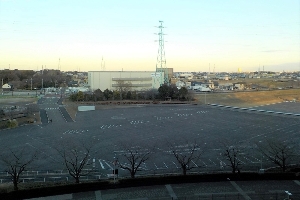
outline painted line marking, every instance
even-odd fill
[[[300,181],[296,180],[293,181],[300,186]]]
[[[230,181],[230,182],[236,190],[238,190],[239,193],[247,200],[251,200],[251,198],[237,185],[234,181]]]
[[[207,167],[207,165],[204,161],[200,160],[203,164]]]
[[[163,162],[166,168],[168,168],[168,167],[165,162]]]
[[[213,163],[215,166],[216,164],[216,163],[210,159],[208,160]]]
[[[197,167],[199,166],[192,160],[191,160],[193,164]]]
[[[178,199],[171,186],[172,185],[165,185],[167,190],[170,195],[172,199]]]
[[[103,164],[99,158],[99,162],[100,164],[102,169],[105,169]]]
[[[114,168],[110,166],[107,162],[103,160],[108,167],[112,170]]]
[[[175,168],[179,168],[174,161],[173,164],[177,167]]]

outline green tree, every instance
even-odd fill
[[[187,88],[186,87],[182,87],[178,90],[179,94],[179,98],[182,100],[186,100],[188,98],[188,94],[189,92]]]
[[[103,94],[105,99],[108,100],[112,98],[113,96],[113,92],[111,90],[105,89],[107,90],[104,90]]]
[[[132,97],[132,92],[130,91],[128,91],[126,95],[126,99],[130,100]]]
[[[77,94],[77,101],[83,101],[84,99],[84,93],[81,91],[80,90]]]
[[[175,86],[177,85],[172,84],[170,85],[169,86],[169,94],[172,99],[178,99],[179,97],[179,92],[177,87]]]
[[[164,100],[168,97],[170,97],[169,90],[169,86],[165,84],[163,85],[158,88],[158,93],[160,94],[158,94],[160,99],[163,100]]]
[[[102,101],[104,97],[104,96],[103,92],[99,89],[98,89],[94,91],[94,101]]]
[[[113,93],[113,99],[116,100],[121,100],[121,92],[117,90],[114,90]]]
[[[77,101],[77,93],[73,94],[72,93],[69,97],[69,100],[73,101]]]
[[[175,84],[169,85],[165,84],[161,86],[158,89],[158,95],[160,99],[164,100],[168,97],[172,98],[173,99],[177,99],[179,97],[179,93],[178,89]]]

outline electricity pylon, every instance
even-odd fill
[[[156,68],[156,72],[160,72],[160,74],[161,74],[159,79],[160,85],[166,84],[169,85],[168,70],[166,67],[166,62],[164,46],[164,38],[163,29],[165,28],[163,25],[163,21],[158,21],[160,22],[160,26],[156,27],[159,28],[159,33],[156,34],[159,36],[159,41],[158,39],[159,45],[157,57]]]

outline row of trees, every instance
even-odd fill
[[[61,160],[69,174],[69,175],[73,177],[76,183],[80,183],[80,177],[87,175],[91,171],[85,170],[91,163],[89,161],[94,145],[89,145],[77,142],[72,142],[64,143],[61,148],[56,149]],[[0,161],[6,168],[7,173],[11,176],[14,185],[14,189],[18,191],[18,184],[20,181],[20,176],[24,171],[29,169],[32,163],[39,158],[38,151],[29,152],[28,148],[14,150],[6,147],[5,151],[2,152],[0,156]],[[201,165],[197,164],[200,159],[203,155],[204,151],[196,141],[181,140],[185,142],[177,143],[173,143],[167,142],[168,151],[164,151],[173,157],[179,165],[183,175],[186,175],[189,170],[204,167]],[[148,148],[137,145],[133,146],[127,143],[119,146],[122,150],[120,154],[119,153],[120,158],[115,158],[114,165],[128,171],[131,177],[134,178],[137,172],[143,170],[142,166],[154,156],[155,152],[155,147]],[[295,152],[292,145],[273,140],[269,140],[265,146],[259,145],[258,146],[257,150],[272,162],[281,168],[282,172],[286,171],[288,166],[292,163]],[[227,161],[221,164],[229,167],[232,169],[232,173],[239,173],[243,166],[241,159],[245,154],[242,147],[237,145],[229,145],[225,143],[222,143],[222,151],[220,155]]]
[[[70,95],[69,99],[72,101],[93,101],[118,100],[152,100],[159,99],[164,100],[168,99],[185,100],[192,100],[192,96],[189,92],[185,87],[183,87],[179,89],[174,85],[162,85],[158,89],[153,89],[142,91],[132,91],[128,89],[124,89],[122,86],[120,90],[120,87],[115,90],[111,90],[105,89],[107,90],[102,91],[98,89],[93,92],[85,92],[85,93],[80,91],[76,93]]]
[[[3,70],[1,71],[0,72],[0,79],[4,84],[7,83],[13,84],[14,88],[23,89],[39,88],[56,87],[62,87],[68,83],[72,78],[71,76],[66,75],[60,71],[58,70],[45,70],[37,72],[36,72],[32,70]]]

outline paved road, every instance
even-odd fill
[[[38,104],[41,110],[41,116],[42,124],[46,125],[49,122],[54,123],[54,125],[58,125],[61,124],[64,122],[73,122],[72,118],[70,116],[62,103],[63,99],[59,97],[61,96],[59,95],[49,95],[49,94],[44,96],[38,100]]]
[[[156,200],[173,200],[177,199],[188,200],[199,200],[197,199],[206,200],[242,200],[244,199],[249,200],[274,199],[282,200],[288,198],[285,191],[288,191],[293,195],[289,196],[293,199],[300,199],[300,183],[298,180],[292,181],[230,181],[224,182],[207,182],[183,184],[177,184],[153,186],[144,187],[128,188],[106,190],[102,190],[87,192],[45,197],[34,199],[41,200],[59,199],[62,200],[70,200],[74,199],[79,200]]]

